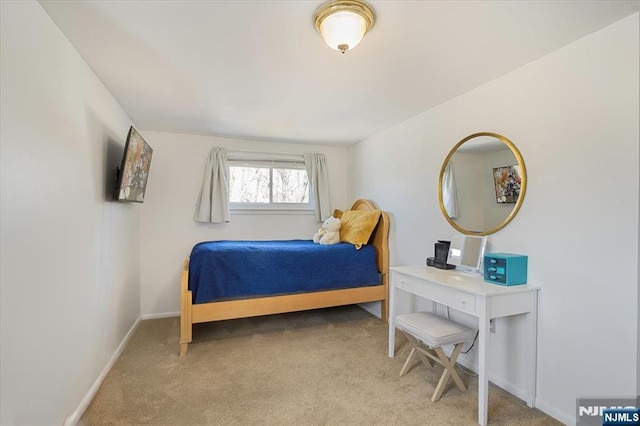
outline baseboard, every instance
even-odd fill
[[[576,420],[575,416],[568,415],[560,410],[555,406],[537,398],[536,399],[536,408],[542,411],[546,414],[554,418],[562,423],[566,425],[576,425]]]
[[[105,378],[123,351],[125,347],[141,321],[139,317],[132,326],[120,344],[103,370],[85,396],[76,410],[65,419],[63,426],[75,426],[78,422],[94,398]]]
[[[489,381],[511,394],[525,401],[527,397],[526,392],[521,388],[515,386],[511,383],[506,380],[502,377],[496,375],[489,372],[488,377]],[[459,358],[456,362],[477,374],[478,368],[477,364]],[[450,356],[450,351],[444,351]]]
[[[181,312],[177,311],[175,312],[171,312],[152,314],[145,314],[141,315],[141,320],[161,319],[164,318],[179,317]]]
[[[543,401],[536,397],[534,402],[536,408],[566,425],[575,424],[576,419],[561,412],[554,406]],[[490,382],[526,402],[526,392],[521,388],[515,386],[503,378],[494,374],[489,373],[488,378]],[[476,363],[469,362],[468,360],[462,360],[459,358],[457,363],[477,374],[478,368]],[[450,351],[444,351],[450,356]]]
[[[369,302],[371,303],[358,304],[358,306],[366,311],[371,314],[379,318],[381,318],[381,309],[380,307],[381,303],[379,302]]]

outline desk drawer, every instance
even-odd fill
[[[421,281],[414,279],[414,278],[402,275],[396,275],[395,278],[395,286],[399,289],[407,291],[415,294],[416,291],[418,291],[421,284]]]
[[[471,313],[475,313],[476,309],[475,304],[475,297],[474,295],[459,291],[455,291],[454,298],[454,308],[466,312]]]
[[[452,306],[454,299],[454,290],[443,286],[416,278],[400,274],[394,274],[393,281],[395,288],[405,291],[418,296],[423,297],[432,301],[450,306]]]

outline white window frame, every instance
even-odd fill
[[[228,168],[242,166],[248,167],[269,168],[269,192],[271,197],[272,193],[273,173],[273,168],[283,168],[304,170],[306,173],[306,167],[304,163],[304,159],[302,155],[278,155],[262,153],[230,152],[228,160]],[[311,182],[309,182],[309,203],[255,203],[229,202],[229,207],[232,214],[314,214],[315,208],[315,204]]]

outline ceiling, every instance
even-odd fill
[[[312,16],[321,1],[301,0],[210,1],[196,0],[148,1],[109,1],[39,0],[43,7],[140,129],[197,134],[227,136],[269,141],[349,145],[483,84],[640,10],[640,0],[498,1],[368,1],[376,13],[376,24],[357,47],[343,55],[326,46],[313,26]]]

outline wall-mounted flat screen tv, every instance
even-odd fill
[[[117,175],[116,200],[121,201],[144,202],[145,193],[153,150],[136,130],[131,125],[127,138],[121,166],[117,171]]]

